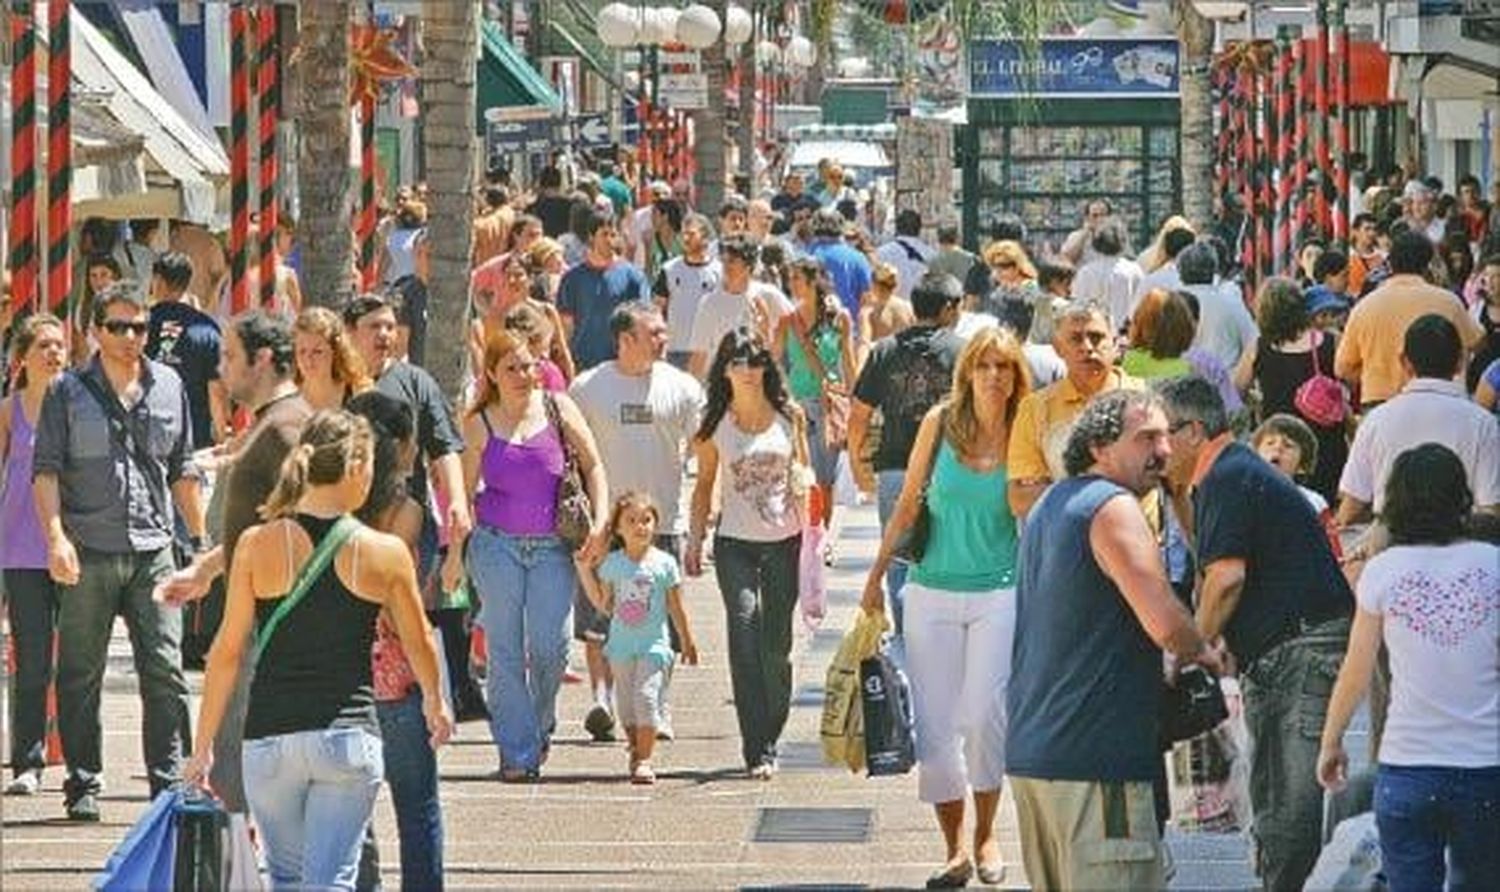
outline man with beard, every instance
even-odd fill
[[[1153,783],[1161,771],[1160,724],[1163,649],[1182,663],[1200,663],[1218,671],[1219,661],[1172,590],[1138,499],[1160,486],[1171,450],[1167,420],[1160,399],[1144,391],[1116,391],[1094,398],[1072,426],[1063,456],[1068,477],[1052,485],[1033,507],[1019,547],[1016,636],[1009,689],[1006,765],[1012,780],[1026,872],[1035,889],[1164,888],[1164,857],[1154,808]]]
[[[235,546],[243,530],[261,522],[258,511],[276,485],[283,462],[295,445],[312,410],[300,396],[294,378],[294,341],[290,323],[283,317],[255,310],[233,318],[224,334],[219,373],[230,398],[252,410],[255,419],[223,478],[223,531],[220,544],[162,582],[153,594],[157,600],[173,605],[206,597],[215,579],[225,574],[233,559]],[[240,749],[243,723],[252,672],[244,668],[216,740],[211,784],[229,811],[248,812],[241,775]]]

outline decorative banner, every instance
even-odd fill
[[[1043,38],[1034,57],[1018,41],[978,40],[969,43],[969,93],[971,97],[1002,97],[1047,96],[1054,97],[1177,96],[1179,88],[1179,47],[1175,39],[1087,38]]]
[[[964,40],[947,16],[930,16],[916,25],[916,93],[914,109],[930,116],[961,108],[965,98],[965,87],[963,59]]]

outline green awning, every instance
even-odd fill
[[[481,54],[476,87],[477,96],[476,127],[478,133],[483,134],[486,129],[484,113],[489,108],[504,107],[544,106],[559,114],[563,111],[563,100],[556,91],[531,65],[507,38],[502,25],[485,19],[481,24]]]

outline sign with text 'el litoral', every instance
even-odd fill
[[[1178,41],[1170,38],[1139,39],[1135,38],[1046,38],[1034,49],[1011,40],[976,40],[969,45],[969,98],[1033,97],[1176,97],[1179,87]]]

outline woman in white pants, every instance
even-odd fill
[[[1005,700],[1014,637],[1016,522],[1007,504],[1004,459],[1017,406],[1029,389],[1029,375],[1020,344],[1007,330],[992,327],[973,336],[958,359],[951,396],[924,417],[909,459],[904,488],[865,586],[863,607],[872,613],[885,610],[881,584],[894,547],[917,518],[925,496],[930,525],[923,557],[912,567],[905,589],[905,643],[915,709],[920,800],[933,803],[947,849],[947,861],[927,882],[928,888],[961,888],[976,874],[986,885],[1002,882],[1005,873],[993,827],[1004,772]],[[962,837],[967,791],[972,790],[975,813],[972,854]]]

